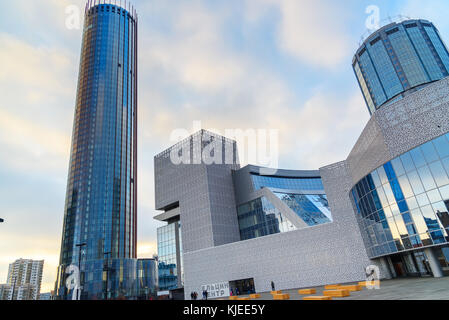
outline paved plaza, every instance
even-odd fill
[[[428,277],[424,277],[420,278],[407,278],[387,280],[380,281],[380,289],[370,289],[364,288],[360,291],[351,291],[349,297],[339,298],[333,297],[332,300],[449,300],[449,277],[438,278]],[[293,290],[284,290],[281,292],[290,294],[290,300],[301,300],[306,295],[299,295],[297,289]],[[268,292],[261,293],[261,298],[256,300],[273,300],[272,295]],[[324,286],[314,287],[316,290],[316,295],[323,295]],[[348,283],[343,285],[357,284],[355,283]],[[247,295],[243,295],[240,297],[247,297]]]

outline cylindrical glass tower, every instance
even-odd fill
[[[96,299],[128,297],[135,295],[136,267],[137,190],[137,16],[133,8],[126,9],[113,4],[90,1],[86,6],[79,75],[65,207],[63,230],[56,293],[59,299],[70,299],[71,295],[65,284],[67,275],[66,268],[71,264],[81,267],[81,299]]]
[[[353,59],[353,68],[371,115],[382,106],[402,98],[406,94],[413,92],[434,81],[439,80],[449,75],[449,54],[447,48],[440,37],[438,31],[431,22],[424,20],[409,20],[399,23],[392,23],[383,27],[369,36],[358,50]]]

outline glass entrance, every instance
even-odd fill
[[[230,293],[232,296],[235,295],[243,295],[248,294],[255,293],[254,279],[252,278],[248,278],[250,279],[244,279],[232,281],[230,281]]]

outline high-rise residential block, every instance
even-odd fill
[[[40,290],[42,279],[44,261],[42,260],[19,259],[9,265],[7,281],[7,285],[3,287],[3,296],[7,298],[4,300],[39,300]]]

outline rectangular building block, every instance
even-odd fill
[[[339,289],[340,285],[338,284],[333,284],[331,285],[327,285],[323,288],[328,289]]]
[[[290,299],[290,295],[288,294],[275,294],[274,296],[273,294],[273,299],[276,300],[288,300]]]
[[[380,281],[378,280],[374,280],[376,281],[363,281],[358,283],[360,286],[365,287],[369,285],[373,286],[377,286],[380,285]]]
[[[335,290],[327,290],[323,291],[323,295],[327,296],[336,297],[345,297],[350,296],[350,294],[349,290],[343,289],[337,289]]]
[[[298,293],[302,295],[313,294],[317,293],[316,292],[316,289],[312,288],[308,289],[302,289],[298,290]]]
[[[349,291],[360,291],[362,290],[362,286],[358,285],[347,285],[343,286],[340,286],[339,290],[340,289],[345,289]]]
[[[302,300],[332,300],[332,297],[330,296],[307,296],[302,298],[304,299]]]

